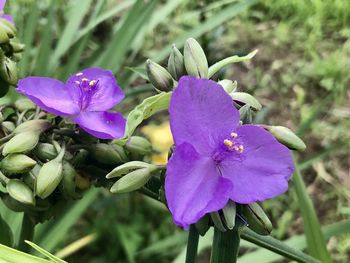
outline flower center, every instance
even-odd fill
[[[235,151],[240,154],[243,153],[244,149],[243,145],[237,142],[236,139],[238,136],[238,134],[234,132],[232,132],[229,139],[225,139],[223,142],[227,149],[232,150],[230,151]]]
[[[87,78],[83,77],[83,73],[81,72],[80,72],[75,75],[78,77],[82,77],[80,80],[76,80],[75,83],[76,84],[79,91],[79,106],[81,110],[85,110],[89,105],[92,97],[93,95],[96,91],[98,87],[99,81],[93,79],[91,80]]]
[[[240,143],[239,137],[237,133],[233,132],[231,132],[230,137],[223,140],[223,143],[219,145],[218,149],[216,150],[212,156],[212,159],[218,164],[229,156],[232,156],[232,154],[235,154],[235,158],[241,158],[241,154],[243,153],[244,149],[244,147],[242,143]]]

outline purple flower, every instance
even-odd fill
[[[71,76],[65,84],[57,80],[44,77],[28,77],[19,81],[17,91],[25,95],[40,107],[45,110],[53,114],[64,117],[69,117],[83,129],[97,138],[106,139],[121,138],[124,134],[126,122],[122,114],[114,112],[106,111],[112,108],[124,98],[124,93],[118,85],[111,71],[98,68],[89,68]]]
[[[232,100],[226,93],[220,85],[210,80],[196,78],[185,76],[180,79],[178,86],[173,93],[169,107],[171,129],[175,144],[175,151],[168,163],[165,185],[166,198],[175,223],[180,226],[186,228],[197,221],[207,213],[220,210],[231,200],[238,203],[245,204],[265,200],[276,196],[286,191],[288,187],[288,181],[294,169],[290,151],[276,140],[272,135],[260,127],[252,125],[240,125],[239,111],[234,107]]]
[[[3,13],[3,10],[6,3],[6,0],[0,0],[0,18],[3,18],[12,23],[13,23],[13,19],[11,15],[7,15]]]

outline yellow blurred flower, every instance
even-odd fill
[[[160,153],[152,155],[152,162],[155,164],[162,165],[167,163],[167,160],[168,152],[170,148],[173,144],[173,140],[170,128],[170,124],[168,121],[158,125],[156,125],[152,124],[144,126],[141,130],[150,140],[155,150],[156,150]]]

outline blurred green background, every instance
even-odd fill
[[[51,1],[9,0],[5,11],[14,15],[21,41],[26,44],[26,50],[19,65],[21,76],[35,75],[48,76],[64,79],[77,70],[91,66],[99,66],[113,70],[128,97],[120,107],[125,114],[143,98],[154,93],[146,82],[139,78],[129,67],[140,67],[149,58],[164,64],[173,42],[180,48],[188,37],[194,37],[201,43],[209,59],[209,64],[231,55],[244,55],[255,49],[260,50],[251,62],[236,64],[221,72],[219,78],[237,79],[240,90],[252,93],[263,103],[264,109],[256,117],[256,122],[287,126],[297,132],[307,144],[307,150],[299,156],[301,172],[328,240],[327,246],[335,262],[350,262],[350,229],[330,225],[350,217],[350,88],[350,0],[248,0],[244,1],[224,0],[215,1],[157,0],[55,0]],[[35,243],[71,262],[101,263],[106,262],[184,262],[183,257],[187,234],[174,226],[165,207],[139,194],[112,195],[106,190],[91,189],[82,200],[74,203],[58,218],[37,227]],[[305,249],[304,227],[292,182],[288,193],[277,198],[263,203],[274,225],[273,236],[286,241],[295,248]],[[242,256],[238,262],[286,262],[276,255],[243,242]],[[8,211],[0,202],[0,213],[18,233],[22,215]],[[200,243],[201,254],[199,262],[209,262],[210,232]],[[150,121],[158,125],[166,119],[166,115],[158,115]],[[16,94],[12,91],[1,103],[16,98]]]

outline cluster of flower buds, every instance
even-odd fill
[[[244,57],[233,56],[222,60],[209,67],[205,53],[199,43],[195,39],[191,38],[186,41],[184,47],[183,54],[173,45],[168,61],[167,69],[156,63],[148,59],[146,63],[146,68],[149,81],[158,91],[170,91],[175,87],[180,77],[184,75],[191,75],[200,78],[205,78],[210,79],[225,66],[229,64],[251,59],[257,52],[256,50]],[[268,235],[272,229],[272,225],[269,219],[259,204],[255,203],[245,205],[239,204],[230,201],[222,210],[205,215],[196,225],[200,234],[204,235],[210,226],[214,226],[222,231],[232,230],[237,225],[243,225],[247,226],[259,234]],[[232,99],[233,103],[240,113],[241,124],[248,124],[253,123],[253,118],[255,113],[261,110],[262,106],[256,98],[250,94],[245,92],[239,91],[237,81],[226,79],[217,81]],[[280,142],[292,150],[303,151],[306,147],[303,141],[288,128],[280,126],[259,125],[268,131]],[[165,201],[162,194],[162,189],[164,189],[164,182],[162,182],[159,199]]]
[[[108,174],[113,177],[127,174],[126,169],[119,171],[116,167],[118,175],[116,175],[115,167],[125,163],[130,172],[128,164],[136,164],[132,170],[142,169],[137,172],[140,176],[133,179],[132,183],[128,181],[128,176],[123,177],[124,183],[118,181],[118,192],[137,189],[150,178],[143,177],[146,170],[150,175],[155,172],[156,167],[142,162],[145,156],[152,152],[152,147],[149,141],[142,137],[132,136],[122,147],[114,141],[98,140],[59,117],[55,118],[37,109],[35,105],[27,99],[20,99],[13,103],[0,106],[0,197],[6,206],[17,212],[25,212],[32,216],[36,222],[41,222],[59,213],[68,202],[82,197],[83,192],[88,189],[91,185],[109,187],[113,185],[104,177]]]
[[[16,84],[18,80],[17,63],[21,58],[21,54],[24,49],[24,45],[20,43],[20,42],[16,36],[17,32],[14,24],[4,18],[0,17],[0,97],[4,96],[7,92],[10,86]]]

